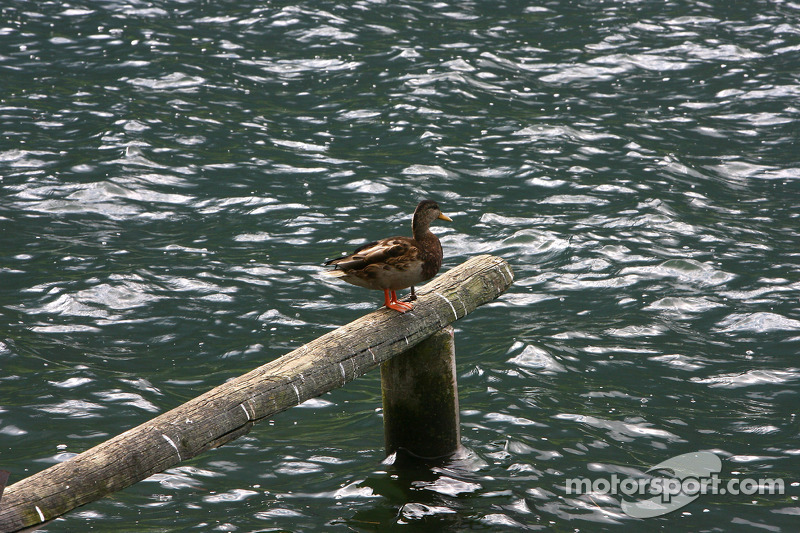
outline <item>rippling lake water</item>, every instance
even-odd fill
[[[496,2],[202,2],[198,0],[35,2],[4,0],[0,15],[0,466],[16,481],[72,456],[380,306],[380,294],[323,280],[321,262],[368,240],[410,231],[410,215],[419,198],[436,198],[454,223],[437,225],[448,269],[479,253],[496,254],[511,262],[517,281],[504,296],[455,324],[465,457],[440,467],[408,472],[384,463],[379,375],[375,373],[277,416],[240,439],[54,521],[45,531],[443,531],[488,530],[618,531],[624,528],[697,531],[794,530],[798,524],[800,349],[800,166],[797,149],[800,108],[800,3],[783,1],[717,3],[592,1]],[[660,518],[634,519],[621,512],[619,496],[567,494],[566,479],[640,474],[671,456],[708,450],[722,458],[722,479],[782,478],[787,494],[709,495]]]

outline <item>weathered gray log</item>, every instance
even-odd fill
[[[485,255],[473,258],[440,276],[418,290],[414,311],[402,314],[383,308],[328,333],[275,360],[227,382],[176,408],[104,442],[68,460],[50,467],[7,487],[0,508],[0,532],[14,531],[41,523],[128,486],[247,433],[254,423],[343,385],[420,342],[442,328],[502,294],[514,280],[506,260]]]
[[[434,459],[453,455],[460,447],[460,423],[455,356],[454,332],[452,326],[447,326],[403,353],[381,364],[384,430],[387,455],[400,451],[425,459]]]

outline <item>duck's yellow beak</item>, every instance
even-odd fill
[[[446,215],[442,213],[441,212],[437,218],[440,219],[450,222],[452,222],[452,219]]]

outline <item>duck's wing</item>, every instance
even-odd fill
[[[351,254],[346,256],[328,261],[324,264],[330,265],[342,270],[356,270],[365,268],[368,266],[383,263],[394,263],[393,259],[406,255],[414,255],[415,246],[413,240],[406,237],[393,237],[369,243],[360,247]]]

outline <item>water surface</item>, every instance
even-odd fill
[[[410,213],[420,198],[436,198],[455,222],[437,225],[448,269],[481,252],[503,256],[514,268],[517,283],[503,297],[455,324],[465,457],[438,468],[404,471],[384,463],[379,376],[369,375],[257,426],[245,437],[56,520],[45,531],[101,530],[346,531],[580,530],[787,530],[796,527],[800,321],[797,241],[800,186],[797,154],[799,7],[792,2],[755,2],[713,6],[691,2],[378,2],[332,3],[155,1],[11,2],[0,8],[0,461],[16,481],[133,427],[381,305],[381,295],[324,280],[319,264],[368,240],[410,231]],[[638,521],[623,514],[617,497],[567,495],[566,478],[637,474],[674,455],[709,450],[723,458],[722,478],[783,478],[787,495],[708,495],[664,517]]]

